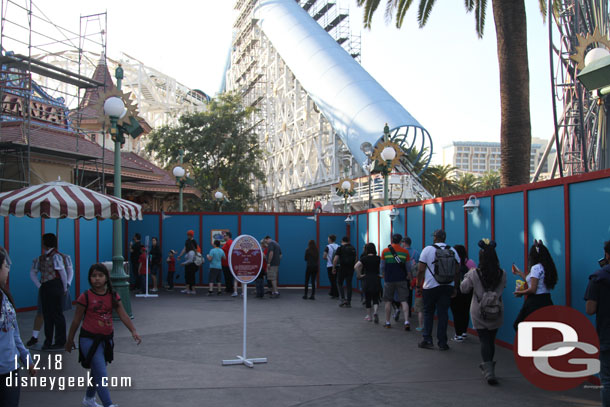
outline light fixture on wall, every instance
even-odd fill
[[[475,210],[479,208],[480,203],[478,199],[473,195],[471,195],[468,199],[468,201],[463,206],[464,210],[469,213],[471,213]]]
[[[392,223],[399,215],[399,213],[398,209],[394,208],[392,208],[392,209],[389,214],[389,216]]]
[[[344,222],[347,224],[354,222],[354,217],[353,219],[352,215],[348,215],[345,219]]]

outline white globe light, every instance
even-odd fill
[[[176,166],[173,170],[173,175],[178,178],[182,178],[185,174],[186,173],[185,169],[180,166]]]
[[[249,207],[248,210],[248,212],[253,212],[256,210],[252,207]]]
[[[396,157],[396,153],[395,148],[387,146],[389,147],[385,147],[381,153],[381,158],[386,161],[391,161]]]
[[[223,199],[224,195],[221,191],[217,191],[216,193],[215,191],[214,197],[219,200],[222,199]]]
[[[341,187],[344,190],[349,190],[351,186],[351,183],[347,180],[346,180],[342,182]]]
[[[104,103],[104,111],[105,115],[118,117],[119,119],[125,110],[125,105],[121,98],[117,97],[109,97]]]
[[[589,64],[607,56],[610,56],[610,52],[605,48],[601,48],[597,47],[599,48],[594,48],[587,52],[587,53],[584,60],[585,67],[589,65]]]

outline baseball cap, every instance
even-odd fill
[[[437,239],[444,241],[446,239],[446,235],[445,231],[441,229],[438,229],[434,231],[432,236]]]

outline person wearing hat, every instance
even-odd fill
[[[190,241],[194,243],[194,247],[197,248],[199,247],[195,239],[194,238],[194,231],[192,230],[188,230],[187,233],[187,239],[186,239],[184,247],[178,256],[177,255],[177,260],[181,260],[179,259],[184,255],[185,255],[187,247]]]
[[[453,253],[455,261],[454,270],[456,270],[460,261],[458,253],[452,248],[445,243],[446,237],[445,231],[441,229],[436,229],[433,234],[433,244],[425,247],[421,252],[418,265],[417,284],[418,293],[423,293],[424,311],[424,319],[423,340],[417,345],[421,348],[428,349],[433,349],[432,333],[435,311],[438,316],[437,335],[438,345],[440,350],[449,350],[447,339],[448,311],[451,301],[451,297],[455,295],[455,278],[459,278],[456,271],[454,280],[448,283],[439,283],[435,274],[435,266],[437,262],[437,257],[448,249]]]

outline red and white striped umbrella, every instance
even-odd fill
[[[0,216],[14,215],[19,217],[26,216],[37,218],[56,218],[115,219],[142,220],[142,210],[140,205],[127,200],[104,194],[66,182],[54,181],[43,184],[23,188],[16,190],[0,193]]]

